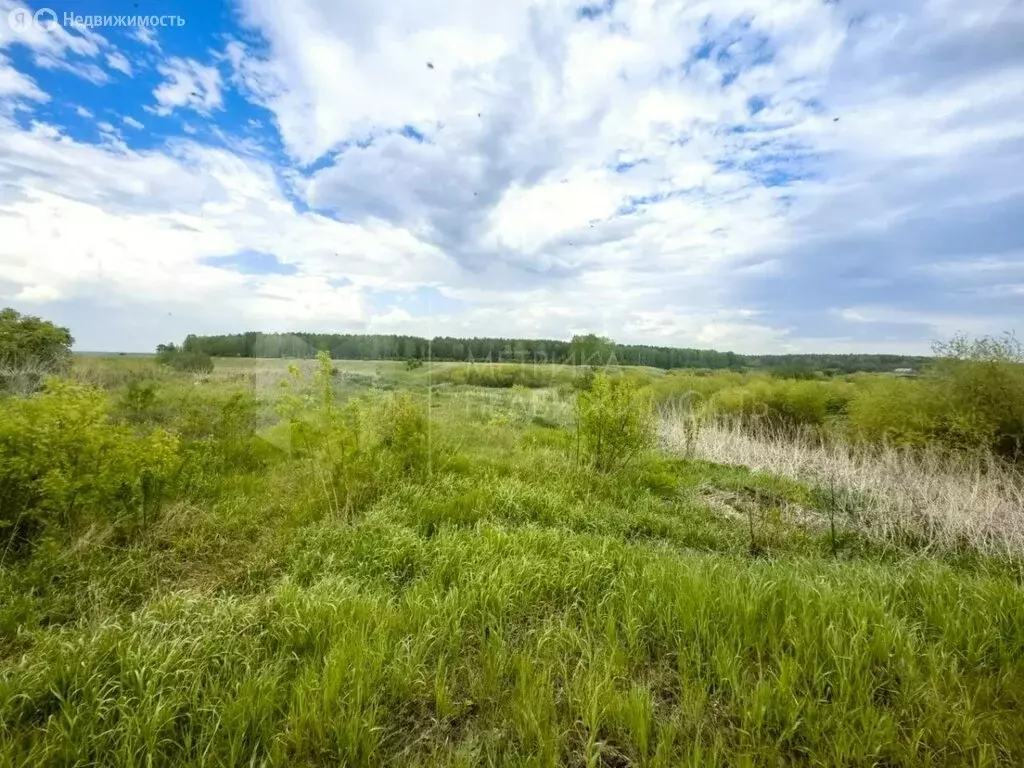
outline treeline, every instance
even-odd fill
[[[587,364],[613,362],[625,365],[644,365],[663,369],[696,368],[719,370],[772,369],[812,370],[839,373],[891,371],[902,368],[918,368],[929,360],[924,357],[860,354],[847,355],[815,354],[752,356],[702,349],[617,344],[608,339],[591,335],[573,337],[572,341],[537,339],[436,337],[432,339],[399,335],[296,333],[287,334],[250,332],[241,334],[206,336],[189,335],[183,345],[182,350],[219,357],[284,358],[313,358],[319,350],[327,350],[334,359],[371,360],[417,360]]]
[[[932,361],[932,357],[883,354],[788,354],[784,355],[765,355],[743,356],[747,367],[774,370],[796,370],[800,369],[840,373],[869,372],[890,372],[901,369],[912,369],[917,371]]]

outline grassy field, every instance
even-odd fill
[[[947,766],[1024,765],[1024,594],[1021,590],[1021,483],[1013,468],[892,447],[847,449],[784,429],[770,433],[700,415],[693,402],[735,403],[718,394],[747,386],[767,403],[798,403],[827,430],[846,417],[829,405],[878,381],[778,382],[737,373],[706,376],[627,368],[609,373],[647,388],[600,389],[564,367],[474,366],[331,361],[218,360],[212,375],[177,374],[141,358],[80,358],[67,383],[30,398],[0,399],[0,547],[0,766],[87,765]],[[978,492],[957,497],[961,479]]]

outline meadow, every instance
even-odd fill
[[[217,359],[211,373],[182,372],[141,357],[84,357],[38,392],[0,398],[0,766],[81,765],[951,766],[1024,765],[1024,484],[1018,452],[1024,401],[1018,362],[963,357],[933,375],[910,380],[879,374],[791,379],[756,373],[523,365],[311,360]]]

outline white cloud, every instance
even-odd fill
[[[55,69],[69,72],[96,85],[101,85],[110,82],[110,75],[97,65],[92,63],[77,61],[71,61],[46,53],[37,53],[33,60],[37,66],[44,69]]]
[[[146,46],[160,51],[160,46],[156,32],[153,28],[145,26],[137,26],[133,28],[131,36],[137,41]]]
[[[233,39],[210,67],[183,57],[163,60],[151,114],[190,108],[207,118],[202,133],[225,147],[214,150],[184,136],[162,149],[134,152],[107,122],[101,146],[86,145],[42,123],[23,131],[10,120],[0,131],[0,181],[14,191],[2,213],[15,235],[0,247],[1,289],[25,302],[173,302],[188,331],[313,327],[564,337],[573,330],[591,330],[629,341],[766,350],[924,351],[933,336],[961,328],[989,332],[1016,322],[1024,203],[1024,9],[994,0],[964,6],[947,0],[850,0],[619,2],[596,21],[577,20],[575,3],[547,0],[482,5],[474,0],[337,5],[323,0],[242,0],[248,45]],[[205,264],[204,259],[248,250],[273,254],[295,274],[247,275]],[[32,42],[34,54],[60,61],[109,53],[105,40]],[[270,111],[270,119],[215,122],[230,86]],[[0,82],[27,102],[45,97],[35,82],[0,63]],[[428,288],[442,306],[437,312],[393,302],[391,295]],[[274,130],[289,159],[273,168],[278,139],[259,145]]]
[[[86,108],[81,106],[76,106],[76,114],[80,117],[90,119],[94,117],[94,113]]]
[[[927,327],[933,338],[948,338],[957,333],[964,332],[976,335],[996,334],[1007,328],[1015,319],[1011,317],[1002,317],[996,318],[980,316],[975,314],[961,314],[937,311],[919,311],[890,306],[875,305],[844,308],[833,312],[843,319],[854,323],[869,324],[897,324],[922,325]]]
[[[60,58],[72,55],[91,57],[98,55],[107,44],[106,38],[88,28],[75,28],[72,32],[59,24],[48,29],[29,24],[21,28],[16,29],[4,22],[0,27],[0,49],[16,45],[22,45],[39,54],[46,54]],[[18,10],[27,11],[30,16],[35,10],[16,0],[0,0],[0,17],[6,22],[12,13]]]
[[[217,68],[203,65],[194,60],[172,57],[165,62],[157,65],[157,71],[167,79],[152,92],[157,102],[156,114],[167,115],[177,108],[190,108],[202,114],[207,114],[222,107],[221,76]]]
[[[49,96],[40,89],[32,78],[14,69],[6,57],[0,54],[0,97],[12,99],[20,97],[42,102],[49,101]]]
[[[144,124],[134,118],[130,116],[123,116],[122,120],[124,124],[135,129],[139,130],[144,128]]]
[[[211,314],[231,313],[233,323],[268,326],[336,327],[369,320],[364,291],[380,287],[410,289],[445,273],[447,260],[433,248],[386,224],[348,225],[314,214],[298,214],[283,197],[270,167],[192,143],[178,143],[171,154],[99,147],[76,142],[44,126],[29,134],[0,124],[0,183],[15,185],[15,192],[0,208],[0,216],[10,223],[0,244],[0,273],[17,288],[6,295],[19,301],[90,301],[101,293],[111,305],[147,301],[158,307],[169,300],[196,318],[209,317],[210,329],[218,327]],[[295,275],[246,275],[202,263],[205,258],[249,251],[268,252],[299,268]],[[100,123],[101,130],[115,130],[109,123]]]
[[[133,72],[131,64],[125,55],[118,52],[114,52],[106,54],[106,60],[108,67],[119,71],[128,76],[132,76]]]
[[[109,81],[108,74],[95,64],[82,59],[98,56],[109,44],[104,37],[88,28],[76,28],[71,31],[59,24],[46,29],[31,23],[17,28],[7,22],[17,12],[26,13],[30,19],[34,11],[23,3],[12,0],[0,0],[0,19],[5,20],[0,25],[0,51],[17,46],[25,47],[31,51],[34,65],[42,69],[67,71],[94,84],[103,84]],[[0,71],[4,66],[4,60],[0,58]]]

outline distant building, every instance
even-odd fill
[[[912,368],[898,368],[893,371],[894,375],[899,376],[907,377],[911,377],[916,376],[916,371]]]

